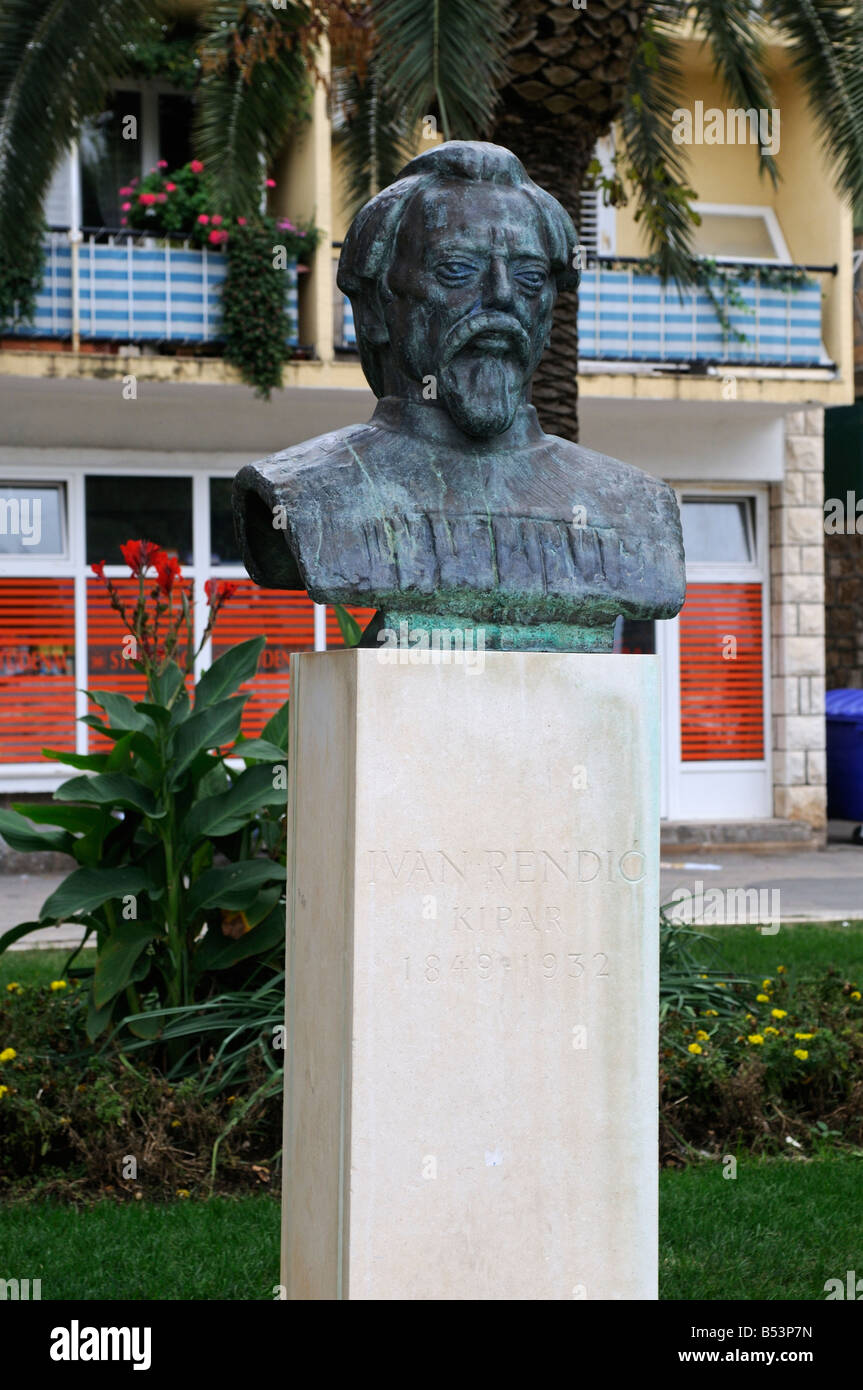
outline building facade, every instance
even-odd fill
[[[688,151],[699,207],[698,250],[721,263],[712,293],[663,286],[645,263],[645,246],[631,207],[612,209],[586,194],[578,211],[586,257],[579,308],[581,442],[662,476],[677,490],[683,519],[689,589],[686,607],[674,622],[620,626],[618,649],[657,653],[662,671],[662,813],[668,840],[681,844],[743,840],[820,842],[825,829],[824,409],[854,401],[852,216],[837,195],[797,78],[777,49],[775,87],[781,111],[780,185],[761,180],[751,143],[695,144]],[[59,779],[41,747],[86,747],[87,728],[73,722],[86,708],[86,685],[132,679],[116,668],[117,633],[110,632],[91,562],[112,559],[119,541],[141,534],[175,550],[193,578],[242,577],[226,507],[230,477],[243,462],[370,415],[374,402],[359,368],[350,307],[335,288],[334,268],[346,224],[343,175],[325,93],[317,90],[311,120],[281,161],[275,194],[279,214],[316,223],[324,235],[307,273],[294,279],[298,354],[285,371],[285,387],[268,405],[257,402],[218,356],[218,257],[181,261],[190,248],[140,245],[104,228],[84,233],[72,289],[72,240],[62,226],[63,205],[76,220],[75,159],[58,176],[54,193],[56,248],[39,301],[44,317],[30,337],[5,335],[0,352],[0,500],[39,494],[44,521],[39,545],[0,533],[0,722],[0,792],[35,791]],[[223,639],[267,631],[273,665],[257,694],[253,720],[285,695],[288,652],[340,641],[333,615],[315,609],[306,596],[264,593],[245,580]],[[708,60],[694,41],[687,48],[685,109],[723,107]],[[155,92],[141,91],[148,145],[140,154],[142,170],[161,151],[162,107]],[[611,139],[598,152],[607,163],[614,149]]]

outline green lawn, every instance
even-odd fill
[[[724,1179],[720,1163],[704,1164],[681,1171],[666,1170],[660,1174],[660,1297],[667,1300],[720,1299],[755,1300],[799,1299],[825,1300],[824,1284],[830,1277],[844,1280],[849,1269],[863,1275],[863,1159],[847,1157],[808,1162],[787,1159],[755,1160],[740,1156],[736,1179]]]
[[[779,932],[772,936],[763,935],[755,926],[705,927],[703,931],[718,943],[720,953],[715,964],[743,975],[776,978],[778,965],[785,965],[790,980],[796,975],[817,975],[831,967],[857,980],[863,976],[863,922],[855,921],[844,927],[840,924],[802,923],[781,926]]]
[[[274,1197],[263,1195],[233,1199],[216,1197],[207,1201],[181,1201],[163,1205],[101,1201],[84,1210],[51,1202],[11,1205],[0,1211],[0,1247],[3,1277],[42,1278],[42,1299],[179,1300],[270,1300],[278,1282],[280,1207]]]
[[[69,957],[70,951],[45,950],[7,951],[0,955],[0,989],[5,990],[8,983],[15,981],[27,987],[45,984],[62,977],[62,969]],[[90,951],[80,953],[76,964],[95,964],[95,953]]]

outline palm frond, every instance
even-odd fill
[[[692,280],[692,233],[698,219],[691,206],[695,193],[688,185],[686,166],[680,147],[673,142],[673,113],[677,108],[682,83],[678,45],[664,26],[652,19],[646,21],[631,70],[621,124],[627,166],[626,173],[635,190],[637,206],[636,220],[643,221],[652,254],[657,256],[662,274],[684,284]]]
[[[287,138],[307,112],[313,88],[307,64],[309,37],[319,32],[319,20],[306,5],[290,5],[284,10],[273,8],[262,0],[217,0],[207,10],[207,30],[200,45],[203,72],[200,84],[195,126],[196,149],[205,164],[220,203],[228,214],[253,214],[259,207],[263,182],[262,163],[273,159],[283,148]]]
[[[392,105],[401,109],[407,128],[415,128],[425,115],[436,114],[444,138],[477,138],[489,129],[499,97],[498,92],[506,76],[506,37],[510,24],[505,0],[377,0],[372,9],[378,40],[378,66]]]
[[[13,262],[18,243],[39,237],[43,201],[55,167],[86,116],[96,113],[113,81],[123,71],[127,46],[141,34],[154,8],[154,0],[4,0],[0,10],[0,261]]]
[[[404,118],[403,109],[394,107],[383,85],[373,59],[363,82],[355,71],[334,74],[334,96],[339,119],[335,127],[335,139],[343,157],[347,181],[347,214],[352,218],[370,197],[393,181],[414,152],[410,139],[412,133]]]
[[[791,42],[791,55],[794,66],[802,78],[826,155],[837,168],[837,181],[840,191],[856,202],[863,196],[863,8],[860,3],[840,4],[833,0],[764,0],[764,18],[784,30]]]
[[[761,7],[752,0],[694,0],[694,9],[697,20],[706,33],[705,41],[711,48],[715,73],[721,79],[730,98],[737,106],[758,111],[774,109],[775,99],[765,70],[765,48],[757,30],[762,21]],[[776,163],[770,152],[760,151],[761,168],[771,176],[774,186],[779,182]]]

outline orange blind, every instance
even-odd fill
[[[314,606],[306,591],[262,590],[251,579],[237,581],[237,591],[225,605],[218,616],[212,645],[214,659],[235,644],[262,634],[268,639],[255,680],[239,689],[251,692],[244,711],[243,732],[250,737],[258,735],[269,718],[289,696],[289,660],[291,652],[314,650]]]
[[[44,746],[70,751],[75,749],[74,581],[70,579],[30,578],[0,578],[0,762],[44,762],[41,751]]]
[[[680,619],[680,680],[682,761],[697,761],[761,759],[764,755],[763,659],[762,640],[762,584],[690,584]]]

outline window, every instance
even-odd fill
[[[132,473],[125,476],[91,475],[86,476],[86,555],[88,565],[102,560],[110,564],[123,564],[119,547],[130,538],[150,540],[178,557],[182,564],[192,564],[192,481],[190,477],[144,476]]]
[[[49,556],[62,556],[66,549],[66,507],[65,488],[63,484],[40,484],[9,482],[0,484],[0,556],[12,557]]]
[[[754,498],[691,498],[683,500],[681,510],[684,544],[687,563],[702,563],[753,564],[756,558],[755,545]]]
[[[115,93],[110,107],[95,117],[84,122],[80,137],[81,194],[82,222],[83,226],[119,228],[121,216],[119,188],[141,173],[141,92],[123,90]]]
[[[696,254],[726,260],[791,264],[791,258],[775,212],[769,207],[696,203],[694,208],[701,218],[701,224],[694,229],[693,246]]]
[[[211,553],[210,560],[212,565],[241,564],[242,560],[234,529],[232,503],[232,478],[211,478],[209,484]]]

